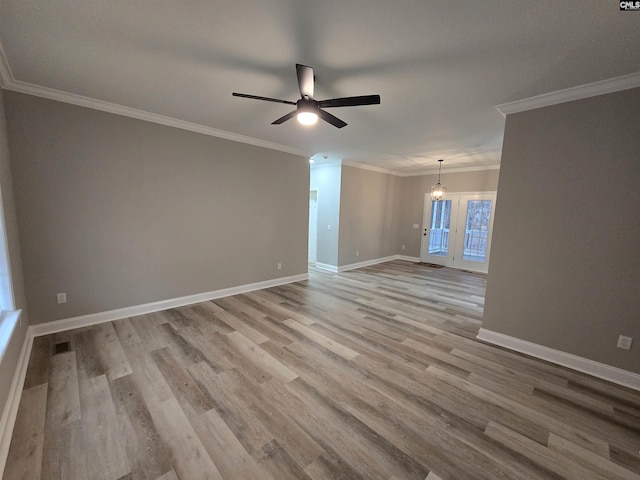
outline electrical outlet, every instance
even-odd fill
[[[327,230],[330,231],[331,231],[331,225],[327,225]]]
[[[282,269],[282,263],[277,263],[277,269],[280,270]]]
[[[405,245],[402,245],[402,250],[405,250]]]
[[[360,256],[359,255],[359,251],[357,249],[356,251],[356,257]]]
[[[63,304],[67,302],[66,293],[58,293],[57,296],[57,303],[59,304]]]
[[[631,349],[633,338],[621,335],[620,335],[618,340],[617,347],[622,349],[629,350]]]

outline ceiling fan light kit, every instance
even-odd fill
[[[310,112],[301,112],[297,114],[297,119],[299,123],[309,126],[310,125],[314,125],[316,122],[317,124],[318,116],[316,113]]]
[[[298,122],[304,125],[313,125],[317,123],[318,117],[318,112],[319,108],[313,101],[303,98],[297,101],[296,115]]]
[[[301,98],[297,102],[234,92],[231,94],[234,96],[278,103],[282,103],[297,106],[295,110],[275,120],[272,124],[279,125],[295,116],[302,125],[312,125],[317,122],[318,117],[338,128],[343,128],[347,123],[322,109],[325,108],[371,105],[376,104],[380,104],[380,95],[370,95],[338,98],[319,101],[313,98],[314,90],[314,73],[311,67],[299,64],[296,64],[296,71]]]

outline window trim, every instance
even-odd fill
[[[21,322],[20,323],[21,309],[16,311],[4,311],[0,312],[0,365],[2,362],[5,354],[9,346],[13,334]]]

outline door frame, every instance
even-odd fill
[[[316,216],[315,221],[316,233],[315,252],[313,252],[313,257],[315,258],[315,262],[310,260],[311,254],[310,246],[308,241],[308,264],[313,264],[314,266],[317,262],[318,236],[318,205],[319,193],[317,188],[309,188],[309,200],[308,211],[310,211],[311,196],[315,192],[316,210]],[[311,217],[309,214],[308,225],[308,240],[311,235],[310,233],[310,229],[312,221]]]
[[[449,251],[446,257],[427,254],[430,229],[431,228],[432,202],[430,193],[425,193],[423,205],[423,213],[422,232],[420,250],[420,261],[460,269],[483,273],[488,273],[488,268],[490,256],[493,225],[495,217],[497,191],[486,191],[484,192],[463,192],[447,193],[444,200],[452,200],[450,231],[453,230],[453,237],[449,243]],[[464,239],[464,232],[458,232],[459,227],[466,225],[466,205],[462,205],[463,201],[486,198],[493,200],[489,222],[489,229],[487,239],[487,245],[486,262],[482,263],[464,260],[462,255]]]

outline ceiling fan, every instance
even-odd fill
[[[347,123],[322,109],[327,108],[369,105],[376,104],[380,104],[380,95],[371,95],[337,98],[325,100],[317,100],[313,98],[314,92],[314,73],[311,67],[299,64],[296,64],[296,71],[301,98],[297,102],[233,92],[233,96],[286,104],[297,106],[295,110],[275,120],[272,124],[281,124],[297,115],[298,122],[307,125],[311,125],[317,122],[318,117],[338,128],[343,128]]]

